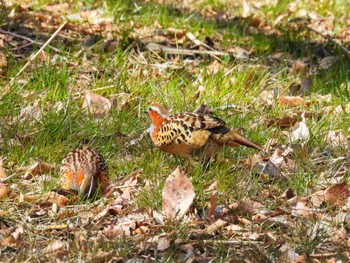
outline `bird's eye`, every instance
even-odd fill
[[[147,109],[150,111],[153,109],[150,107]]]

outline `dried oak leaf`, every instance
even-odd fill
[[[343,182],[338,184],[333,185],[325,190],[324,192],[324,196],[326,203],[340,207],[345,203],[346,198],[350,196],[350,192],[347,185],[346,181]]]
[[[56,203],[60,208],[65,207],[69,200],[65,196],[57,194],[58,193],[52,192],[47,192],[49,193],[45,193],[42,197],[43,202],[47,202]]]
[[[104,97],[92,92],[88,92],[85,96],[84,103],[83,101],[82,108],[87,108],[89,112],[95,116],[96,117],[101,117],[111,110],[112,106],[112,104],[110,100]]]
[[[34,176],[44,174],[51,171],[55,170],[56,168],[54,165],[50,164],[40,161],[36,161],[34,164],[26,168],[27,171],[25,173],[23,177],[23,179],[27,179],[26,180],[33,178]]]
[[[173,219],[178,219],[182,217],[186,214],[193,202],[195,195],[194,188],[191,182],[183,172],[181,172],[178,166],[174,172],[170,174],[166,181],[162,194],[162,203],[163,211],[165,215]]]
[[[305,105],[305,102],[303,98],[299,96],[282,96],[277,99],[277,101],[279,106],[281,107],[286,106],[295,107]]]
[[[302,146],[306,143],[307,143],[310,138],[310,132],[308,127],[307,127],[304,114],[302,114],[302,121],[298,122],[294,125],[292,133],[290,135],[290,139],[291,143],[295,143],[296,141],[300,141],[300,143]]]
[[[39,101],[35,101],[33,105],[30,105],[22,109],[19,115],[15,117],[12,121],[12,123],[29,123],[27,124],[32,125],[37,121],[38,121],[42,118],[43,114],[42,110],[39,104]]]
[[[8,185],[0,182],[0,199],[6,198],[9,194],[10,190],[9,191]]]
[[[171,243],[171,241],[170,236],[164,233],[153,237],[152,237],[146,241],[147,243],[151,244],[156,247],[158,251],[163,251],[169,248]]]

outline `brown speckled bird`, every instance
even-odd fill
[[[107,187],[109,182],[108,169],[107,165],[102,155],[90,147],[83,146],[75,149],[67,155],[67,156],[62,162],[60,170],[61,181],[61,185],[64,190],[76,190],[81,198],[89,198],[94,197],[98,188],[101,193],[104,193]]]
[[[147,109],[152,122],[150,129],[149,127],[150,136],[155,146],[164,151],[172,154],[176,154],[185,157],[202,157],[205,163],[226,145],[233,147],[242,145],[264,151],[261,146],[247,139],[238,133],[226,127],[224,121],[210,113],[198,111],[194,113],[185,112],[172,115],[160,104],[153,104]]]

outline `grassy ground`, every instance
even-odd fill
[[[15,37],[8,43],[5,39],[2,52],[7,56],[7,66],[0,83],[4,91],[0,103],[0,157],[8,175],[14,175],[6,182],[16,194],[41,194],[58,188],[58,171],[51,172],[46,176],[25,181],[17,169],[33,163],[35,159],[58,165],[68,152],[83,143],[88,143],[102,153],[108,163],[111,181],[115,184],[134,171],[142,168],[136,201],[123,214],[139,211],[162,210],[162,191],[166,177],[179,165],[184,166],[195,188],[196,197],[192,212],[204,215],[213,192],[207,188],[214,180],[218,182],[216,203],[227,206],[242,200],[257,201],[270,211],[285,205],[277,197],[290,187],[298,196],[307,196],[311,189],[320,189],[320,177],[348,169],[347,143],[332,148],[325,140],[325,133],[340,129],[347,138],[349,131],[349,114],[344,111],[339,114],[327,113],[326,108],[345,107],[349,101],[349,59],[340,48],[307,29],[310,19],[305,13],[319,14],[317,22],[322,23],[329,18],[329,10],[335,17],[332,33],[348,45],[348,40],[341,38],[349,18],[350,7],[343,1],[271,1],[253,1],[250,5],[251,16],[242,19],[242,2],[222,1],[195,1],[182,4],[172,2],[161,4],[154,1],[85,1],[73,3],[61,13],[46,7],[55,3],[44,0],[23,4],[2,2],[0,21],[2,29],[28,35],[34,40],[45,42],[63,20],[70,24],[50,43],[61,52],[46,48],[44,55],[34,60],[20,76],[16,77],[13,86],[6,88],[9,82],[40,47]],[[206,243],[202,240],[229,240],[232,236],[219,231],[217,235],[198,237],[198,230],[207,227],[205,220],[190,224],[169,224],[162,228],[149,230],[148,234],[169,233],[172,241],[170,248],[158,255],[152,250],[133,246],[148,237],[117,238],[88,245],[87,253],[81,247],[76,232],[54,230],[45,234],[35,228],[35,224],[44,225],[48,223],[72,225],[88,238],[103,228],[103,224],[93,216],[85,216],[91,210],[97,213],[110,204],[110,200],[100,200],[93,203],[86,201],[63,209],[64,214],[76,209],[80,212],[72,217],[53,215],[45,209],[44,217],[32,212],[39,207],[21,199],[8,197],[1,201],[2,211],[0,222],[8,227],[23,225],[25,230],[22,235],[23,245],[2,245],[1,252],[7,259],[37,261],[50,259],[49,252],[38,249],[53,240],[68,240],[69,253],[63,255],[73,261],[123,259],[130,258],[166,260],[180,259],[184,252],[176,244],[177,238],[195,245],[196,260],[232,261],[258,261],[289,260],[279,249],[283,244],[289,243],[299,255],[317,254],[325,234],[318,232],[316,236],[303,234],[318,222],[305,223],[305,218],[293,218],[296,227],[290,228],[277,223],[273,225],[256,223],[247,226],[247,232],[261,233],[274,232],[278,239],[267,245],[253,242],[234,245],[228,242]],[[165,154],[154,148],[148,137],[131,146],[130,140],[137,138],[150,126],[149,117],[142,113],[152,101],[162,103],[174,112],[192,111],[203,102],[216,110],[216,114],[251,140],[263,145],[271,139],[276,139],[279,145],[288,145],[288,137],[282,134],[282,127],[266,125],[264,118],[281,118],[298,111],[310,112],[313,116],[306,121],[312,135],[307,148],[296,153],[292,158],[297,164],[295,171],[285,171],[286,177],[266,178],[259,176],[253,168],[243,163],[257,152],[248,148],[224,149],[205,176],[200,168],[189,161]],[[230,55],[217,58],[206,55],[187,56],[166,54],[145,49],[147,41],[163,37],[166,46],[193,48],[193,43],[184,37],[181,30],[192,33],[202,42],[224,51],[237,46],[251,51],[249,59],[240,59]],[[270,106],[259,95],[264,91],[274,91],[276,96],[295,95],[292,87],[298,88],[307,76],[313,79],[303,98],[310,102],[309,106],[279,107],[276,98]],[[81,108],[85,93],[91,90],[114,101],[113,109],[100,119]],[[15,119],[22,109],[37,102],[44,115],[37,121]],[[113,20],[112,24],[86,23],[85,19],[75,20],[76,15],[96,10],[102,11],[98,16],[103,21]],[[303,59],[307,65],[306,72],[299,74],[290,73],[296,59]],[[322,69],[318,62],[329,55],[337,56],[337,62],[327,69]],[[335,248],[333,243],[329,248],[330,253],[341,254],[349,249],[345,243]],[[161,70],[159,65],[171,61],[178,69],[167,67]],[[328,94],[332,96],[329,102],[322,102],[319,96]],[[104,222],[112,222],[119,217],[111,214]],[[270,58],[277,52],[283,52],[283,58]],[[198,97],[194,97],[200,84],[204,89]],[[117,131],[128,136],[121,138],[112,135]],[[114,252],[97,258],[103,251]],[[276,23],[278,17],[289,12],[286,16]],[[264,189],[270,193],[269,197],[262,195]],[[237,211],[238,216],[251,218]],[[348,224],[344,223],[344,229],[349,230]],[[333,161],[339,157],[345,157],[339,161]]]

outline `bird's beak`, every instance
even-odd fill
[[[143,113],[148,114],[148,111],[146,110],[144,111],[143,112]]]

